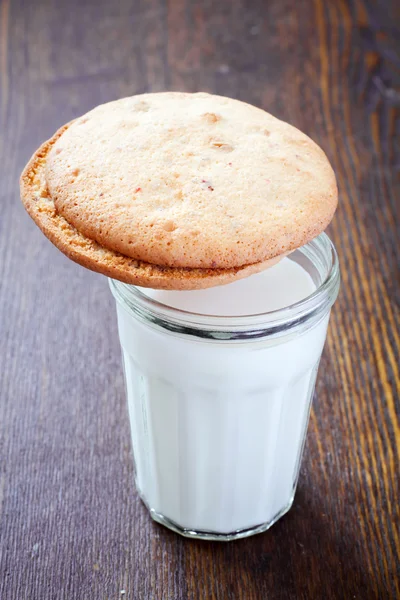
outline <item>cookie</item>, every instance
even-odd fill
[[[70,258],[86,267],[127,283],[166,289],[197,289],[223,284],[262,270],[321,233],[332,218],[337,202],[337,190],[334,174],[323,151],[303,133],[257,108],[235,100],[207,94],[190,94],[170,92],[137,96],[102,105],[62,128],[34,154],[21,176],[21,195],[28,212],[51,241]]]

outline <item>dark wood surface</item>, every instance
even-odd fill
[[[219,2],[187,0],[114,1],[106,0],[0,0],[0,364],[0,599],[5,600],[157,600],[400,599],[399,568],[399,233],[396,227],[399,204],[400,136],[399,3],[295,0],[223,0]],[[105,279],[71,263],[45,239],[26,215],[18,199],[18,176],[33,150],[65,122],[104,101],[131,94],[165,89],[216,92],[252,102],[301,128],[324,147],[336,171],[340,188],[340,207],[329,231],[339,251],[343,277],[341,293],[334,310],[320,370],[298,491],[292,511],[265,534],[229,544],[187,541],[152,522],[134,490],[130,439],[114,307]]]

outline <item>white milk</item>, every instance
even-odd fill
[[[138,489],[154,518],[183,533],[211,537],[216,534],[234,537],[264,530],[289,509],[293,500],[319,360],[325,339],[330,307],[311,324],[293,332],[289,331],[277,337],[228,341],[202,338],[168,331],[137,318],[120,300],[117,304],[119,330],[123,355]],[[176,292],[140,289],[142,293],[169,306],[206,315],[234,316],[256,314],[282,308],[309,296],[316,287],[309,274],[294,261],[287,258],[264,272],[235,283],[202,291]]]
[[[295,262],[285,257],[277,265],[260,273],[227,285],[196,291],[169,291],[140,288],[143,293],[159,302],[181,310],[208,315],[233,316],[252,315],[276,310],[290,305],[310,295],[316,287],[309,274]]]

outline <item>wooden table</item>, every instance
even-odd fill
[[[0,0],[0,170],[0,334],[0,598],[6,600],[136,600],[197,599],[201,600],[400,599],[399,566],[399,235],[394,225],[399,198],[400,137],[399,102],[399,3],[378,7],[374,1],[274,0],[168,1]],[[304,130],[325,149],[336,171],[340,190],[340,206],[329,232],[339,251],[343,278],[342,289],[334,309],[319,376],[298,492],[292,510],[267,533],[242,541],[226,544],[185,540],[152,522],[134,490],[130,437],[113,301],[104,278],[68,262],[44,237],[26,215],[18,198],[18,175],[34,149],[60,125],[98,104],[121,96],[167,89],[212,91],[255,103]]]

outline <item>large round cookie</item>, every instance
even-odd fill
[[[285,254],[304,244],[323,231],[331,219],[337,204],[337,192],[334,174],[323,151],[303,133],[261,110],[236,100],[205,94],[188,94],[172,92],[131,97],[100,106],[63,128],[32,157],[21,178],[22,197],[28,211],[47,236],[69,257],[85,266],[126,282],[170,289],[193,289],[225,283],[263,269]]]

